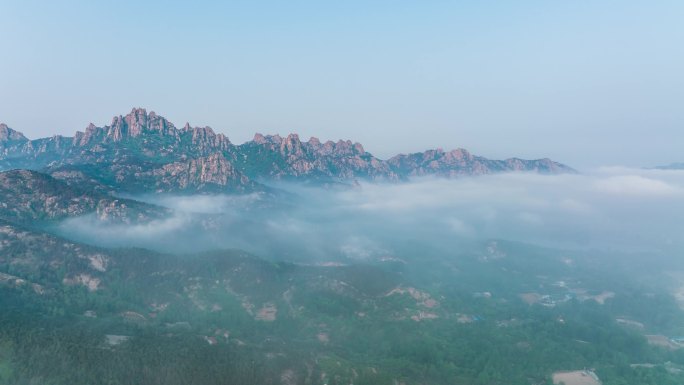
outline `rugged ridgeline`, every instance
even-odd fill
[[[0,170],[23,168],[44,171],[62,180],[93,183],[121,191],[134,192],[177,192],[218,191],[247,192],[261,189],[259,181],[288,179],[323,182],[357,179],[396,181],[413,176],[430,175],[448,176],[475,175],[509,171],[530,171],[546,173],[572,172],[571,168],[548,159],[532,160],[513,159],[503,160],[491,160],[473,155],[462,149],[446,152],[438,149],[407,155],[398,155],[388,160],[382,160],[365,151],[361,144],[349,141],[321,142],[315,138],[302,142],[296,133],[285,137],[256,134],[253,140],[237,146],[222,134],[218,134],[208,127],[191,127],[188,123],[180,129],[161,116],[143,109],[133,109],[127,116],[115,116],[109,126],[100,127],[90,124],[84,132],[78,132],[72,137],[57,136],[32,140],[4,125],[0,125]]]

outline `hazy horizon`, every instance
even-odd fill
[[[112,116],[127,113],[134,105],[156,111],[180,127],[187,121],[226,134],[235,144],[249,140],[256,132],[285,135],[294,131],[304,139],[315,136],[325,140],[349,139],[358,142],[379,158],[431,148],[463,148],[488,158],[550,158],[579,169],[610,165],[645,167],[681,162],[684,84],[682,51],[684,4],[674,1],[652,2],[550,3],[533,1],[511,4],[414,3],[394,2],[327,4],[305,1],[282,4],[273,1],[188,4],[163,2],[96,4],[80,1],[54,3],[0,1],[0,10],[7,38],[0,40],[0,121],[34,139],[55,134],[70,135],[92,122],[99,126],[109,124]]]

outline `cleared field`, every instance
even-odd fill
[[[646,335],[647,340],[649,344],[669,349],[675,350],[680,348],[680,346],[671,341],[667,336],[661,335]]]
[[[578,371],[558,372],[553,374],[552,380],[555,385],[601,385],[601,382],[595,374],[591,371],[583,370]]]

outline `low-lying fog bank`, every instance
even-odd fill
[[[576,248],[590,247],[623,250],[681,250],[684,239],[684,171],[642,170],[619,168],[604,168],[582,175],[504,174],[453,179],[424,178],[401,184],[381,184],[361,183],[358,187],[346,189],[323,189],[286,184],[273,186],[293,193],[276,198],[266,195],[225,196],[141,197],[136,198],[175,209],[175,215],[167,219],[141,225],[108,225],[88,216],[66,220],[58,226],[58,233],[83,242],[106,246],[137,246],[172,252],[186,252],[222,248],[240,248],[263,255],[299,260],[312,258],[323,260],[342,257],[361,259],[393,253],[401,242],[414,240],[441,247],[449,247],[459,240],[496,238],[554,246]]]

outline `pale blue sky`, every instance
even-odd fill
[[[367,150],[381,157],[436,147],[464,147],[477,154],[498,158],[516,156],[531,158],[550,157],[580,168],[602,165],[648,166],[684,160],[684,1],[288,1],[0,1],[0,120],[32,138],[58,133],[71,135],[92,121],[98,125],[109,124],[112,115],[125,113],[137,105],[164,115],[176,124],[210,125],[238,144],[251,138],[255,132],[287,134],[291,132],[328,139],[348,138],[363,143]]]

